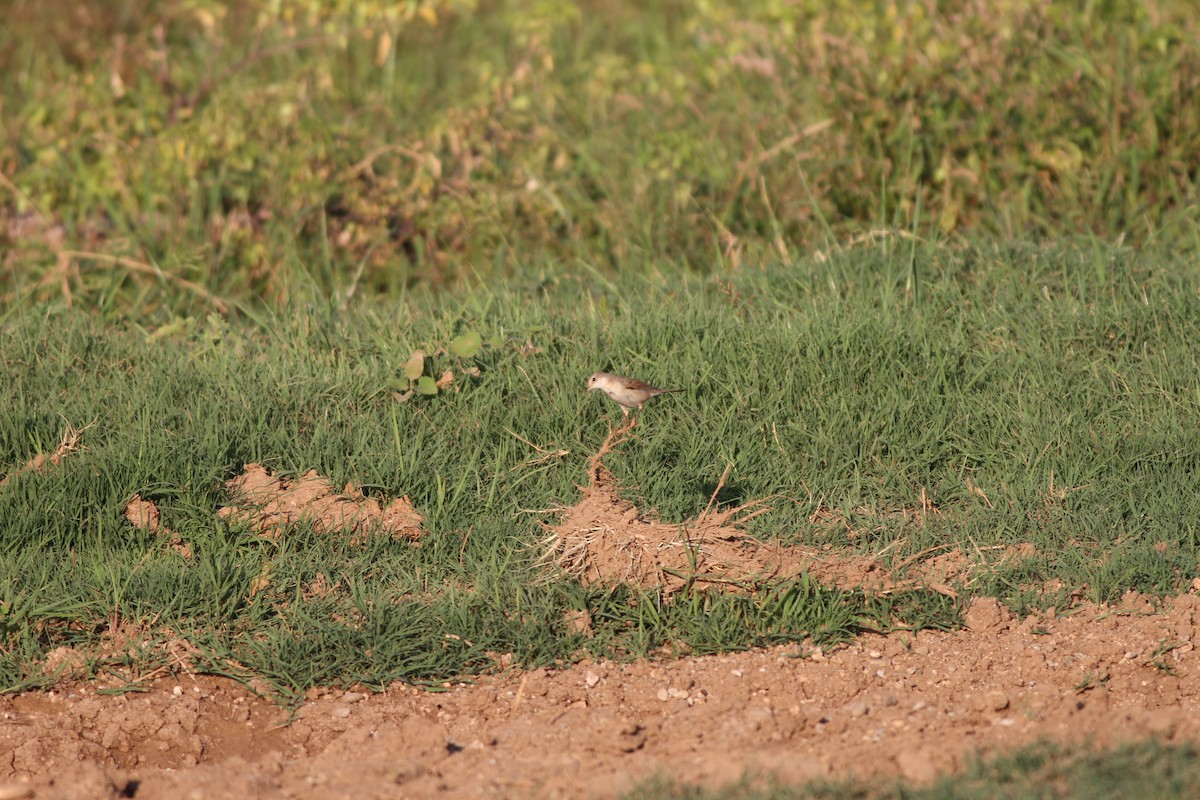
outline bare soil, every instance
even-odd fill
[[[0,698],[0,777],[15,790],[24,784],[42,798],[204,798],[541,797],[610,797],[656,775],[715,787],[738,779],[747,771],[797,782],[815,778],[902,777],[920,782],[959,768],[973,755],[1002,753],[1040,739],[1104,747],[1149,736],[1171,741],[1200,738],[1200,675],[1194,655],[1200,598],[1189,592],[1157,612],[1143,598],[1131,595],[1117,608],[1083,607],[1068,617],[1041,616],[1015,620],[993,599],[971,603],[966,631],[872,636],[832,652],[801,653],[794,647],[659,662],[583,663],[561,671],[512,671],[449,687],[442,694],[398,685],[383,693],[315,691],[289,726],[286,711],[233,682],[187,674],[159,681],[150,692],[102,696],[93,684]]]

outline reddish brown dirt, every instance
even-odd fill
[[[632,418],[624,427],[612,430],[588,466],[588,485],[581,488],[582,498],[572,507],[557,509],[562,514],[557,524],[547,526],[543,561],[587,584],[625,584],[658,589],[669,595],[686,587],[752,592],[768,582],[806,574],[826,585],[861,588],[878,593],[922,587],[957,597],[949,583],[953,578],[966,584],[982,571],[992,568],[984,557],[973,561],[960,551],[941,552],[944,547],[907,556],[887,570],[875,559],[839,551],[765,543],[744,534],[740,527],[748,520],[772,510],[765,500],[753,501],[739,507],[713,508],[714,502],[724,483],[723,475],[707,507],[695,518],[678,524],[665,523],[620,496],[616,479],[600,460],[631,432],[637,418]],[[811,522],[818,527],[846,525],[845,521],[831,513],[819,513]],[[1020,547],[992,557],[993,564],[1033,555]]]
[[[259,464],[245,464],[243,472],[225,484],[236,504],[218,510],[219,517],[236,521],[264,535],[279,536],[290,526],[307,520],[320,532],[349,534],[352,541],[361,541],[367,534],[380,533],[399,539],[417,540],[420,536],[422,519],[407,497],[396,498],[384,509],[377,500],[363,496],[360,489],[348,483],[339,494],[330,481],[313,470],[294,480],[272,475]]]
[[[1149,736],[1169,741],[1200,738],[1200,675],[1194,652],[1200,617],[1200,597],[1187,593],[1154,614],[1143,599],[1132,595],[1117,608],[1083,607],[1069,617],[1012,619],[1003,607],[986,598],[971,603],[964,632],[874,635],[832,652],[802,654],[795,647],[659,662],[581,664],[562,671],[513,671],[435,693],[396,685],[385,693],[315,692],[289,727],[283,711],[230,681],[183,675],[161,681],[145,694],[100,695],[90,686],[0,698],[0,781],[29,784],[39,798],[192,798],[527,797],[610,797],[655,774],[714,786],[736,780],[747,770],[795,782],[816,778],[903,776],[920,782],[961,766],[970,755],[1002,752],[1042,739],[1106,746]]]

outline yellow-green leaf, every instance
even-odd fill
[[[425,353],[421,350],[415,350],[404,366],[403,370],[405,377],[411,381],[416,380],[422,375],[424,368]]]
[[[450,342],[449,348],[449,352],[456,357],[461,358],[469,358],[473,357],[479,353],[482,347],[482,339],[479,333],[474,331],[470,331],[466,333],[456,337]]]

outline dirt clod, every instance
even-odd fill
[[[581,500],[563,511],[559,522],[548,529],[545,560],[585,583],[607,585],[628,584],[643,588],[659,587],[667,596],[687,586],[752,591],[765,581],[821,571],[823,565],[812,550],[766,544],[745,535],[739,526],[771,509],[762,502],[752,502],[733,508],[714,509],[711,503],[698,517],[681,524],[667,524],[620,497],[615,478],[601,460],[633,429],[635,417],[623,427],[612,431],[588,464],[588,486],[583,488]]]
[[[127,520],[136,528],[149,531],[162,537],[169,547],[175,550],[185,558],[191,559],[192,555],[191,547],[182,538],[179,534],[162,525],[160,511],[154,503],[143,499],[140,494],[135,494],[127,504],[124,513]]]
[[[245,464],[243,473],[225,483],[234,503],[217,511],[219,517],[247,525],[261,535],[278,536],[289,526],[308,521],[320,532],[349,532],[354,542],[361,542],[369,535],[383,534],[398,539],[413,540],[420,539],[422,518],[407,497],[396,498],[384,509],[376,499],[364,496],[360,489],[349,484],[339,494],[329,480],[312,470],[295,480],[271,475],[261,464]]]
[[[1008,611],[997,599],[989,597],[978,597],[971,600],[964,615],[964,620],[969,628],[974,631],[999,630],[1007,627],[1010,617]]]

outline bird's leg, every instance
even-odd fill
[[[617,429],[611,429],[610,423],[610,431],[614,434],[625,434],[629,432],[636,426],[638,417],[637,414],[630,414],[625,408],[621,409],[626,412],[622,423]]]

